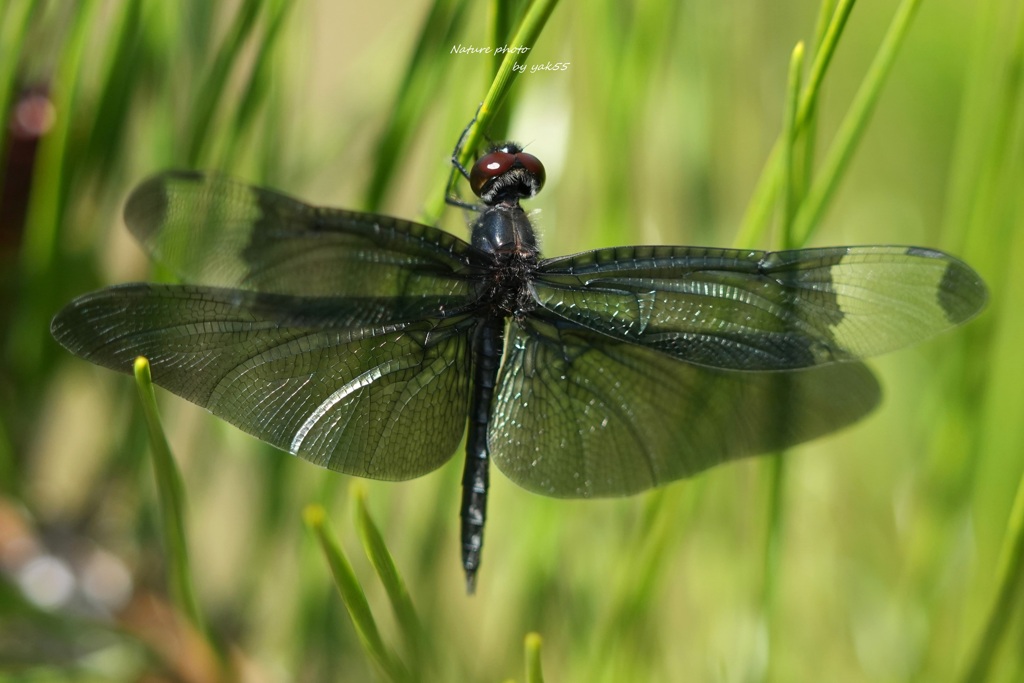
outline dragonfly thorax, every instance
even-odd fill
[[[495,316],[521,318],[533,310],[535,303],[530,287],[537,265],[536,252],[502,251],[495,254],[494,265],[489,268],[487,276],[481,284],[479,291],[479,302]]]
[[[502,252],[516,252],[526,255],[530,255],[536,260],[538,252],[534,230],[524,210],[516,203],[511,205],[501,204],[486,208],[473,226],[471,238],[471,243],[477,248],[489,253],[496,254]]]
[[[516,202],[487,207],[473,227],[471,241],[473,246],[491,255],[492,261],[480,286],[480,301],[496,315],[502,317],[520,317],[532,310],[533,299],[529,289],[529,284],[537,268],[539,253],[533,228],[525,212]]]

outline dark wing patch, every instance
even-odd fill
[[[469,342],[473,321],[465,316],[410,320],[409,302],[402,300],[316,300],[216,288],[134,284],[100,290],[76,299],[54,317],[51,334],[71,352],[91,362],[129,374],[136,356],[148,357],[155,383],[199,405],[254,436],[319,465],[361,477],[395,480],[417,477],[448,461],[464,432],[469,394]],[[425,306],[436,312],[436,301]]]
[[[476,252],[468,243],[436,228],[381,215],[313,207],[284,194],[240,183],[220,175],[170,171],[145,180],[128,198],[124,218],[130,230],[158,262],[165,265],[187,283],[305,296],[359,297],[416,296],[466,296],[473,287],[465,278]]]
[[[692,363],[728,369],[759,370],[794,369],[873,356],[920,341],[973,317],[983,306],[988,296],[981,278],[963,262],[940,252],[904,247],[848,247],[769,252],[677,247],[627,247],[595,251],[543,261],[533,286],[538,307],[573,324],[619,340],[639,344]]]

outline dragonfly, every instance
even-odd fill
[[[468,593],[473,593],[482,553],[491,460],[514,483],[542,495],[570,498],[623,496],[685,478],[730,460],[784,449],[836,431],[865,417],[880,402],[879,384],[861,360],[915,343],[969,320],[983,308],[988,294],[980,276],[965,263],[938,250],[904,246],[853,246],[767,251],[681,246],[623,246],[543,259],[529,215],[519,203],[538,194],[547,177],[541,161],[513,142],[490,147],[468,171],[459,166],[479,202],[469,242],[437,228],[391,216],[313,206],[281,193],[209,173],[170,170],[145,181],[130,194],[123,215],[128,228],[154,259],[174,272],[183,284],[129,283],[77,297],[54,317],[50,332],[69,352],[99,365],[130,374],[136,356],[149,358],[154,382],[279,449],[336,472],[379,480],[405,480],[427,474],[447,462],[466,438],[461,507],[461,555]]]

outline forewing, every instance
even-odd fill
[[[149,358],[155,383],[201,406],[256,437],[324,467],[362,477],[396,480],[419,476],[440,466],[452,455],[463,434],[468,399],[470,319],[461,316],[410,320],[409,302],[391,299],[315,299],[205,287],[133,284],[103,289],[76,299],[56,316],[50,328],[55,338],[71,352],[94,363],[129,374],[137,355]]]
[[[971,318],[984,306],[987,294],[981,278],[966,264],[941,252],[910,247],[866,246],[767,252],[680,247],[629,247],[600,250],[544,261],[533,286],[538,306],[572,323],[620,340],[639,344],[693,363],[728,369],[761,370],[793,369],[872,356],[920,341]]]
[[[726,461],[791,446],[837,430],[865,416],[879,401],[879,387],[869,370],[860,363],[835,364],[795,371],[779,372],[728,371],[682,362],[651,348],[616,341],[600,333],[532,319],[510,325],[505,358],[498,380],[489,433],[490,453],[502,473],[529,490],[556,497],[585,497],[629,494],[689,476]]]
[[[305,296],[378,296],[468,296],[471,286],[464,276],[470,265],[472,248],[459,238],[435,228],[382,215],[314,207],[277,192],[240,183],[219,175],[173,171],[154,176],[135,189],[127,201],[124,218],[130,230],[152,255],[187,283]]]

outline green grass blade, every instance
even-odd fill
[[[841,0],[832,16],[811,66],[807,84],[802,94],[796,116],[795,130],[801,133],[815,111],[825,76],[856,0]],[[770,152],[764,168],[754,190],[735,243],[744,246],[754,246],[767,228],[773,209],[781,171],[781,158],[784,140],[781,134]]]
[[[425,634],[404,582],[399,572],[380,532],[369,513],[366,503],[365,487],[353,484],[353,497],[355,504],[355,521],[357,530],[365,552],[381,581],[387,593],[399,625],[409,653],[410,670],[419,671],[424,667],[423,656],[426,651],[425,644]]]
[[[490,45],[497,46],[510,44],[514,28],[522,17],[525,6],[521,3],[508,2],[507,0],[491,0],[488,4],[488,27],[487,32],[490,37]],[[504,54],[492,54],[494,74],[498,71],[505,58]]]
[[[458,0],[435,0],[409,58],[395,101],[389,109],[388,119],[377,143],[373,173],[364,195],[364,209],[371,211],[379,210],[398,166],[405,157],[405,151],[426,117],[427,109],[447,68],[448,51],[462,27],[469,4]]]
[[[775,679],[772,666],[782,648],[780,641],[785,632],[778,627],[779,621],[780,583],[782,562],[781,557],[785,535],[786,501],[785,493],[787,480],[786,453],[776,453],[767,457],[766,461],[768,492],[766,530],[763,554],[761,597],[761,607],[767,640],[767,660],[764,680],[771,680]]]
[[[157,406],[148,360],[140,356],[134,363],[134,374],[142,408],[149,434],[153,460],[154,473],[157,487],[163,538],[169,567],[170,592],[177,606],[197,631],[211,639],[193,587],[186,530],[186,503],[182,480],[162,427]]]
[[[993,310],[989,312],[987,336],[963,343],[965,374],[986,376],[986,411],[979,411],[976,386],[964,391],[962,380],[953,386],[967,396],[971,444],[978,444],[976,497],[1001,498],[1007,472],[1006,457],[1019,458],[1024,431],[1012,427],[1019,415],[1021,369],[1013,359],[1018,355],[1021,326],[1014,298],[1023,281],[1016,263],[1023,242],[1019,228],[1024,211],[1020,190],[1024,174],[1024,158],[1020,154],[1024,133],[1024,9],[1011,3],[989,6],[985,22],[976,39],[976,51],[968,65],[971,77],[963,108],[954,166],[957,173],[950,181],[947,224],[943,228],[944,239],[984,264],[991,287]],[[985,585],[987,603],[979,633],[974,637],[962,680],[972,683],[1000,679],[999,675],[1016,668],[1018,679],[1022,664],[1019,645],[1024,603],[1024,473],[1018,478],[991,587]],[[990,345],[989,356],[977,353],[982,343]],[[1013,31],[1007,36],[1005,21],[1011,16]]]
[[[256,52],[256,57],[242,96],[235,111],[233,122],[227,133],[227,141],[219,167],[231,169],[235,166],[238,149],[249,132],[258,114],[266,102],[270,88],[277,49],[291,9],[297,4],[286,0],[273,0],[269,3],[267,27],[259,42]]]
[[[791,55],[783,130],[782,178],[780,200],[781,228],[781,249],[793,249],[799,245],[793,240],[792,225],[797,205],[795,172],[794,167],[797,151],[797,110],[800,91],[804,54],[804,46],[802,42],[797,44]]]
[[[605,653],[603,658],[588,658],[582,680],[599,680],[607,674],[607,662],[617,657],[625,659],[619,672],[632,670],[638,663],[632,658],[644,648],[644,621],[649,611],[670,582],[672,557],[681,530],[693,521],[693,512],[702,494],[705,480],[695,480],[682,491],[656,490],[646,497],[642,518],[633,535],[636,540],[623,555],[624,560],[617,570],[617,576],[603,580],[606,609],[592,631],[590,651]]]
[[[120,6],[120,15],[117,19],[117,41],[105,75],[105,80],[92,126],[84,161],[94,166],[94,171],[102,176],[111,172],[117,160],[122,157],[121,149],[126,140],[127,123],[131,108],[132,95],[136,90],[136,80],[144,75],[144,71],[139,69],[141,35],[142,0],[131,0]]]
[[[1020,478],[998,567],[995,597],[986,624],[967,673],[964,678],[965,683],[982,683],[988,680],[999,647],[1005,636],[1015,609],[1020,608],[1024,594],[1024,474]]]
[[[56,116],[54,125],[41,142],[36,163],[28,214],[26,243],[23,252],[23,266],[30,273],[40,273],[46,271],[53,258],[56,238],[66,201],[69,180],[67,176],[68,146],[72,117],[67,115]],[[99,4],[96,0],[85,0],[78,4],[71,20],[70,36],[61,55],[57,71],[53,79],[52,100],[56,109],[61,112],[75,112],[76,84],[82,66],[87,37],[94,23]]]
[[[216,56],[208,73],[195,97],[189,123],[189,131],[187,139],[185,163],[190,167],[196,167],[209,147],[209,135],[217,108],[223,100],[223,95],[231,70],[241,58],[242,49],[255,24],[264,0],[245,0],[238,12]]]
[[[465,166],[472,160],[495,114],[508,95],[516,79],[521,73],[514,68],[523,56],[510,52],[505,54],[500,66],[478,110],[474,124],[470,127],[458,161]],[[549,18],[557,5],[559,0],[534,0],[525,16],[510,44],[532,50]]]
[[[521,54],[510,53],[506,54],[466,134],[458,160],[465,168],[473,158],[493,120],[495,113],[502,105],[520,72],[513,68],[524,59]],[[548,19],[557,5],[558,0],[534,0],[526,14],[510,44],[521,47],[527,47],[531,52]],[[434,194],[435,199],[426,210],[427,222],[434,223],[444,210],[446,199],[456,180],[456,170],[453,168],[446,181],[443,190]]]
[[[511,41],[514,29],[518,24],[527,6],[523,3],[516,3],[503,0],[491,0],[488,4],[488,27],[487,32],[490,37],[489,44],[493,46],[513,45]],[[491,136],[496,139],[504,139],[508,137],[507,133],[512,111],[517,101],[516,95],[518,91],[514,90],[509,93],[507,105],[498,109],[495,114],[488,129]],[[505,54],[494,53],[492,57],[493,70],[492,75],[497,74],[505,58]]]
[[[806,195],[813,176],[818,134],[818,104],[823,86],[824,71],[820,71],[823,67],[815,59],[815,65],[819,70],[815,77],[814,96],[808,100],[803,118],[796,136],[799,147],[799,153],[795,152],[793,167],[790,184],[794,207],[799,206]],[[811,51],[813,55],[824,54],[831,55],[835,50],[837,37],[829,38],[829,32],[832,27],[831,17],[836,15],[836,0],[822,0],[820,7]],[[827,50],[822,50],[827,38],[831,41]],[[841,20],[843,25],[850,9],[847,9]],[[790,217],[787,231],[791,231],[792,216]],[[812,89],[804,91],[810,93]]]
[[[330,567],[335,584],[349,614],[365,652],[381,674],[392,680],[402,681],[409,678],[400,663],[385,646],[378,629],[364,591],[355,574],[349,561],[328,522],[325,509],[318,505],[309,505],[304,512],[304,519],[306,527],[313,532]]]
[[[525,638],[524,647],[525,651],[526,671],[525,679],[527,683],[543,683],[544,678],[543,676],[541,656],[542,644],[542,639],[540,635],[536,633],[529,633]]]
[[[802,95],[796,115],[796,126],[798,130],[803,128],[810,114],[815,109],[820,96],[822,84],[856,0],[841,0],[837,5],[818,47],[809,73],[807,86]],[[819,19],[819,31],[821,23]]]
[[[913,19],[920,4],[920,0],[903,0],[875,58],[837,133],[832,146],[822,165],[821,171],[811,188],[796,218],[793,230],[796,242],[802,244],[807,242],[816,228],[836,189],[862,136],[881,91],[910,28]]]
[[[768,664],[765,671],[770,681],[771,675],[772,652],[779,648],[778,642],[781,631],[775,627],[777,614],[782,545],[784,540],[786,516],[785,492],[787,480],[785,452],[769,455],[768,466],[769,492],[766,537],[763,558],[762,610],[764,615],[768,640]],[[792,52],[789,66],[782,139],[780,198],[780,246],[784,249],[792,249],[798,246],[793,240],[792,223],[797,204],[794,163],[797,152],[797,120],[804,55],[804,46],[802,42],[797,44]]]
[[[1008,42],[998,33],[1005,19],[994,4],[986,9],[987,19],[974,54],[967,67],[969,89],[962,101],[961,120],[952,168],[945,225],[943,231],[944,242],[959,251],[973,251],[973,257],[993,261],[1001,260],[1006,253],[1002,241],[1017,224],[1012,217],[1008,221],[997,214],[1006,206],[1007,183],[1012,195],[1019,196],[1012,165],[1020,158],[1019,122],[1024,105],[1024,11],[1017,5],[1013,37]],[[992,219],[999,220],[1000,240],[993,233]],[[990,281],[993,291],[1003,283]],[[1006,2],[1003,8],[1005,15],[1012,2]]]
[[[15,498],[20,498],[22,494],[19,490],[22,483],[18,477],[18,466],[13,445],[5,427],[4,422],[0,420],[0,496]]]
[[[8,132],[6,115],[10,110],[12,99],[15,95],[19,76],[18,70],[19,60],[31,21],[42,3],[38,0],[8,0],[0,9],[0,112],[4,113],[4,125],[0,132],[0,150],[5,149]],[[2,176],[4,169],[0,168],[0,188],[5,180]]]
[[[95,0],[84,0],[75,4],[70,20],[69,37],[60,55],[60,60],[53,79],[51,99],[58,114],[51,129],[41,138],[35,162],[26,219],[24,243],[21,250],[19,268],[20,287],[27,293],[16,310],[9,351],[22,371],[30,375],[40,362],[48,327],[46,323],[54,308],[47,295],[52,289],[46,280],[56,259],[57,240],[68,199],[70,184],[70,168],[76,160],[69,153],[69,140],[73,117],[66,114],[76,110],[77,82],[82,68],[88,36],[94,24],[101,4]]]

